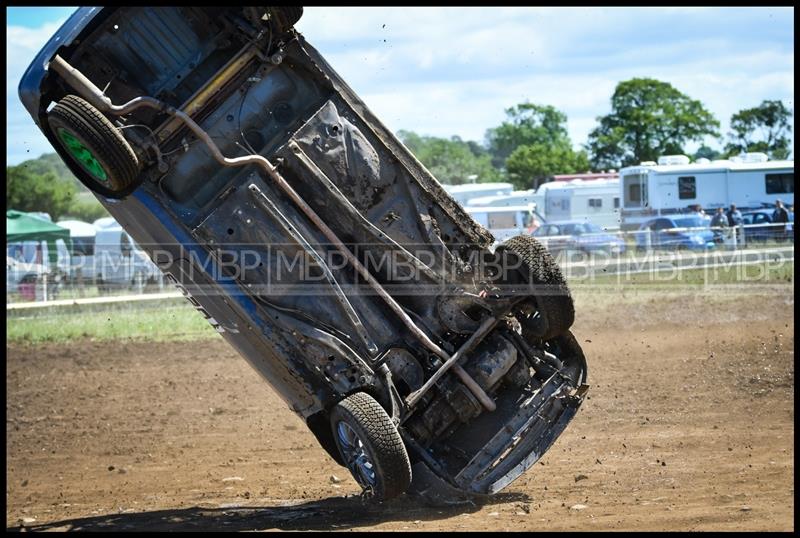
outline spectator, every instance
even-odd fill
[[[786,240],[786,228],[789,221],[789,215],[781,200],[776,200],[776,207],[772,215],[772,222],[778,225],[775,228],[778,241]]]
[[[728,223],[728,219],[724,212],[724,208],[720,207],[717,210],[717,211],[711,221],[711,227],[722,227],[727,228],[729,224]]]
[[[727,214],[728,221],[728,225],[732,227],[742,225],[743,219],[741,212],[737,208],[735,204],[731,204],[729,210]]]
[[[723,207],[719,207],[711,220],[710,225],[714,230],[715,239],[719,242],[723,241],[727,233],[728,224],[728,220]]]

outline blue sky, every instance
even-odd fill
[[[610,98],[617,83],[635,77],[650,77],[666,81],[693,98],[701,100],[722,124],[721,132],[726,135],[731,114],[759,104],[763,99],[779,99],[794,110],[794,8],[376,8],[308,7],[297,26],[311,44],[315,46],[392,131],[405,129],[436,136],[458,135],[465,139],[482,141],[487,128],[498,125],[505,118],[504,109],[524,101],[553,105],[568,115],[568,130],[576,148],[584,143],[598,116],[610,112]],[[51,150],[21,105],[15,92],[20,77],[38,50],[75,8],[7,8],[7,157],[10,165]],[[707,140],[712,147],[720,147],[719,141]]]

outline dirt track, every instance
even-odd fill
[[[361,506],[355,482],[323,452],[300,419],[291,414],[254,371],[221,340],[205,341],[194,350],[184,343],[78,343],[35,347],[7,346],[7,526],[43,529],[260,529],[557,530],[565,529],[722,530],[794,530],[793,288],[781,294],[710,301],[693,297],[579,308],[575,331],[589,361],[590,398],[542,461],[486,506],[430,509],[407,497],[380,507]]]

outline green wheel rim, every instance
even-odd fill
[[[108,176],[104,168],[90,150],[70,132],[62,128],[58,130],[59,136],[69,154],[97,179],[104,182],[108,181]]]

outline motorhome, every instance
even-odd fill
[[[656,216],[678,214],[691,211],[698,205],[709,214],[717,208],[735,204],[741,210],[774,207],[776,200],[781,200],[787,205],[793,205],[794,195],[794,163],[789,160],[770,161],[764,153],[751,153],[728,160],[699,160],[693,164],[685,155],[664,156],[656,162],[646,162],[620,170],[622,206],[622,230],[638,229],[642,222]]]
[[[467,201],[466,205],[473,207],[492,207],[509,206],[526,205],[532,203],[539,205],[535,189],[514,191],[510,193],[499,195],[483,196],[472,198]]]
[[[70,230],[70,236],[72,244],[72,251],[70,267],[69,278],[74,279],[79,277],[88,282],[93,281],[95,277],[95,268],[94,257],[96,230],[95,226],[86,222],[75,220],[63,220],[56,222],[57,225]]]
[[[540,202],[539,207],[548,221],[584,220],[608,230],[618,229],[620,225],[620,203],[619,178],[585,180],[577,179],[570,181],[557,181],[542,184],[537,191],[536,197]]]
[[[160,274],[157,268],[144,251],[139,248],[128,234],[121,226],[104,221],[96,231],[94,251],[94,272],[96,280],[101,287],[136,286],[155,278]]]
[[[458,185],[442,185],[451,197],[457,201],[460,205],[465,206],[470,199],[480,197],[505,195],[510,194],[513,190],[513,185],[509,183],[501,183],[474,183]]]
[[[491,207],[474,207],[468,206],[464,208],[471,217],[491,232],[495,238],[496,243],[521,234],[531,235],[545,220],[537,211],[534,204],[525,204],[527,205]]]

